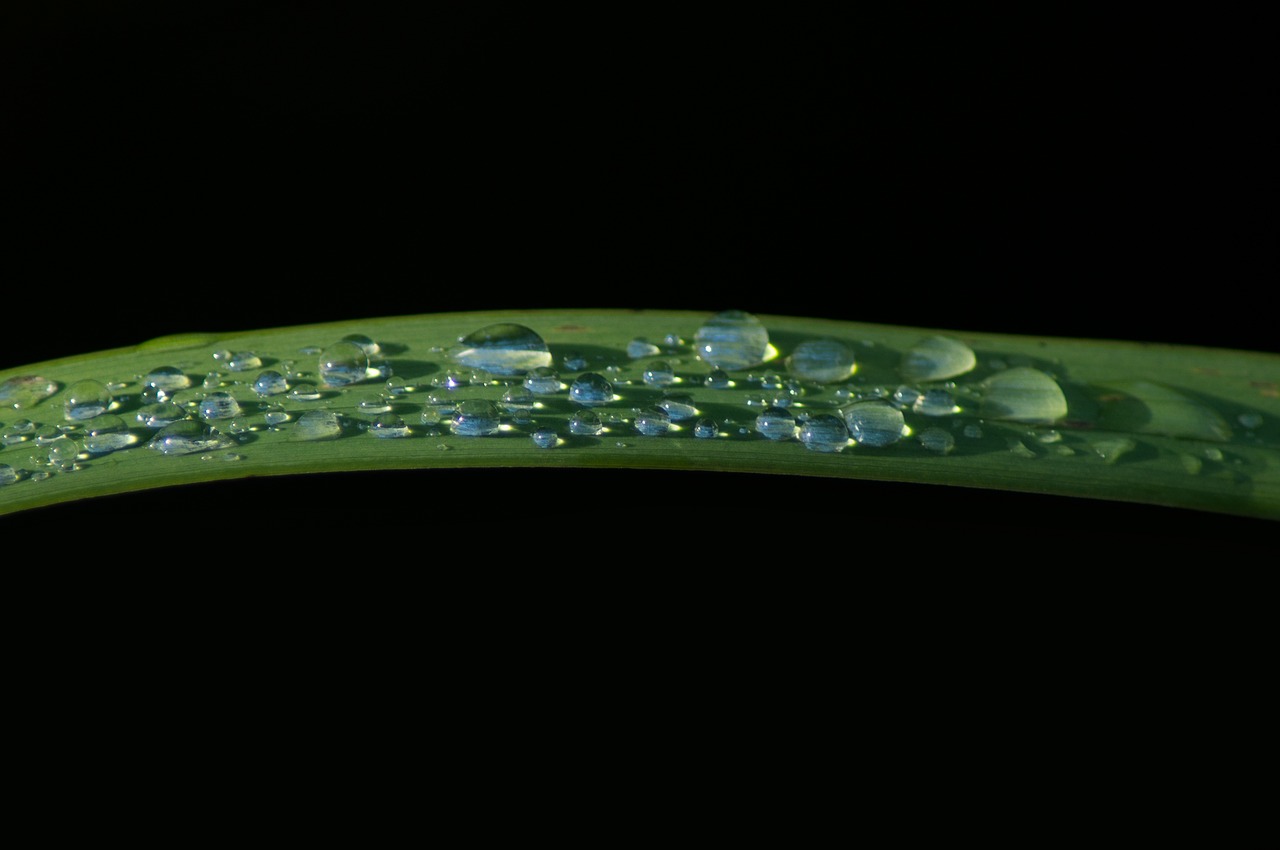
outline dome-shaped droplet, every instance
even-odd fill
[[[549,367],[538,367],[528,372],[525,376],[522,386],[532,393],[540,395],[547,395],[559,392],[561,388],[561,384],[558,374]]]
[[[189,388],[192,384],[190,377],[177,367],[171,366],[160,366],[152,370],[145,375],[142,382],[144,386],[167,392],[173,392],[177,390]]]
[[[58,389],[58,383],[36,375],[10,377],[0,384],[0,407],[11,407],[18,409],[29,407],[54,394]]]
[[[536,402],[535,394],[522,385],[505,390],[501,398],[501,404],[509,413],[518,410],[529,410]]]
[[[496,405],[487,399],[468,399],[458,404],[450,423],[450,427],[453,433],[460,436],[489,436],[499,433],[501,423],[500,414]]]
[[[75,441],[64,437],[49,444],[47,451],[49,462],[60,467],[76,463],[79,453],[79,448]]]
[[[582,436],[597,436],[602,433],[603,425],[601,418],[596,412],[588,409],[578,411],[569,419],[569,429],[571,434]]]
[[[912,406],[913,412],[923,415],[935,417],[952,415],[958,413],[960,409],[951,393],[944,389],[935,388],[927,390],[916,398]]]
[[[238,402],[230,393],[223,391],[217,391],[207,394],[199,403],[199,415],[206,420],[220,420],[232,418],[240,414],[241,410]]]
[[[409,435],[409,428],[401,417],[391,412],[378,417],[370,426],[369,433],[378,438],[385,439],[392,439],[405,437]]]
[[[951,337],[936,335],[921,340],[911,347],[905,354],[900,365],[900,371],[904,378],[913,381],[935,381],[962,375],[972,370],[976,365],[976,356],[972,349],[961,341]]]
[[[796,421],[794,415],[784,408],[768,407],[757,416],[754,429],[762,435],[772,440],[788,440],[794,438],[796,434]]]
[[[134,417],[138,423],[147,428],[156,429],[162,428],[169,424],[187,418],[186,410],[182,406],[170,401],[161,401],[139,408]]]
[[[705,417],[698,420],[694,426],[694,437],[704,439],[716,437],[718,433],[718,424],[713,420]]]
[[[723,369],[713,369],[704,379],[704,385],[711,389],[728,389],[732,384],[730,377]]]
[[[654,355],[661,353],[659,347],[653,344],[646,339],[642,338],[634,338],[627,343],[626,351],[629,358],[637,359]]]
[[[166,426],[159,430],[148,444],[148,448],[165,455],[181,455],[224,448],[234,445],[234,441],[202,422],[191,420],[182,420]]]
[[[789,373],[799,379],[821,383],[830,383],[845,380],[853,374],[855,365],[855,354],[846,344],[834,339],[818,339],[801,342],[785,360]]]
[[[836,453],[843,451],[848,445],[849,435],[845,421],[840,417],[826,412],[806,418],[800,426],[799,433],[799,440],[808,449],[819,452]]]
[[[0,486],[9,485],[15,483],[21,479],[21,475],[20,471],[5,463],[0,463]]]
[[[531,437],[532,441],[537,448],[554,448],[558,443],[558,436],[553,428],[539,428],[532,432]]]
[[[291,400],[296,401],[314,401],[320,399],[322,396],[321,392],[313,385],[309,383],[299,383],[290,390],[287,397]]]
[[[274,370],[267,370],[259,374],[253,385],[254,392],[261,396],[267,396],[279,394],[287,391],[288,387],[285,377],[279,372]]]
[[[226,364],[227,369],[232,372],[241,372],[259,368],[263,365],[261,359],[255,352],[244,350],[233,352],[230,358],[227,359]]]
[[[662,399],[658,400],[657,406],[666,412],[670,417],[672,421],[681,422],[695,417],[699,412],[694,403],[692,397],[689,393],[674,391],[664,392]]]
[[[121,417],[114,414],[102,414],[81,423],[85,434],[82,440],[84,450],[92,454],[104,454],[124,448],[137,442],[137,437],[130,433]]]
[[[1068,411],[1066,399],[1060,387],[1054,379],[1042,371],[1029,367],[1015,367],[994,374],[982,383],[983,395],[979,413],[983,417],[1031,423],[1048,424],[1064,418]]]
[[[666,411],[659,408],[645,408],[635,415],[634,425],[636,430],[644,436],[659,436],[667,433],[670,428],[671,418]]]
[[[536,368],[552,366],[552,358],[546,343],[535,331],[522,325],[511,323],[500,323],[487,326],[459,338],[457,347],[449,353],[456,362],[469,367],[479,368],[500,376],[523,375]]]
[[[92,379],[85,379],[77,382],[68,388],[64,409],[66,420],[77,421],[89,419],[107,411],[112,401],[111,394],[104,384]]]
[[[342,341],[346,342],[350,342],[360,346],[367,356],[371,358],[381,354],[382,350],[380,344],[375,341],[367,335],[356,333],[343,336]]]
[[[338,387],[346,386],[364,380],[368,372],[368,357],[361,345],[348,341],[340,341],[326,348],[321,354],[318,360],[320,379],[329,386]]]
[[[884,447],[897,442],[902,438],[905,427],[904,416],[900,410],[885,402],[871,401],[854,404],[843,410],[845,422],[851,437],[860,445],[872,447]]]
[[[642,380],[647,386],[656,387],[665,387],[671,385],[675,380],[674,369],[668,361],[662,360],[657,360],[649,363],[642,373]]]
[[[612,401],[614,397],[613,387],[602,375],[592,372],[587,372],[579,376],[570,387],[570,398],[577,403],[589,406],[606,404]]]
[[[934,426],[923,430],[917,435],[917,439],[921,446],[928,450],[938,454],[948,454],[954,449],[955,443],[954,436],[948,431]]]
[[[301,441],[319,441],[336,439],[342,436],[343,431],[341,418],[334,412],[327,410],[312,410],[302,414],[294,425],[291,434],[291,439]]]
[[[737,310],[726,310],[707,319],[695,334],[695,350],[700,358],[714,367],[730,371],[754,367],[764,362],[769,353],[769,341],[768,332],[759,319],[752,314]]]

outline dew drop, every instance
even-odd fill
[[[69,388],[64,407],[65,419],[73,421],[81,421],[100,415],[108,410],[112,401],[111,394],[101,382],[89,378],[77,382]]]
[[[641,338],[634,338],[627,343],[626,350],[627,356],[632,359],[638,359],[659,354],[660,350],[659,347],[651,343],[647,339]]]
[[[408,427],[400,416],[393,414],[386,414],[378,417],[369,428],[369,433],[378,438],[385,439],[391,439],[407,437],[410,432]]]
[[[983,395],[980,407],[981,417],[1031,423],[1050,424],[1067,416],[1068,408],[1064,394],[1055,380],[1043,371],[1028,367],[1015,367],[1000,372],[986,379],[982,384]]]
[[[307,356],[312,356],[320,354],[323,350],[322,346],[310,345],[309,346],[305,346],[298,349],[298,353]]]
[[[20,480],[21,476],[19,470],[14,469],[11,465],[4,463],[0,463],[0,486],[13,484]]]
[[[147,428],[158,429],[177,421],[187,418],[186,410],[181,406],[171,401],[162,401],[142,407],[136,412],[135,419],[139,424]]]
[[[941,380],[965,374],[976,367],[976,355],[968,345],[952,337],[936,335],[921,339],[905,353],[899,368],[900,373],[908,380],[916,382]]]
[[[291,417],[282,405],[278,404],[267,404],[262,407],[264,420],[268,426],[277,426],[289,421]]]
[[[561,385],[558,374],[549,367],[543,366],[529,371],[524,377],[523,385],[529,392],[540,395],[547,395],[559,392]]]
[[[642,372],[642,381],[649,387],[665,387],[671,385],[675,380],[674,370],[670,363],[664,360],[658,360],[650,363]]]
[[[342,387],[362,381],[367,377],[368,367],[368,356],[360,345],[347,341],[340,341],[324,349],[318,359],[320,381],[328,386]]]
[[[223,386],[222,374],[218,372],[214,371],[208,373],[202,381],[202,386],[206,389],[216,389]]]
[[[595,411],[589,410],[580,410],[573,414],[569,421],[569,429],[571,434],[582,436],[597,436],[601,434],[603,429],[603,424],[599,415]]]
[[[614,400],[613,386],[602,375],[592,372],[587,372],[579,376],[570,387],[570,397],[573,401],[586,406],[604,405]]]
[[[752,368],[764,362],[769,352],[769,339],[767,330],[757,317],[747,312],[736,310],[727,310],[716,314],[705,321],[695,334],[695,350],[700,358],[714,367],[730,371]]]
[[[367,357],[371,358],[382,353],[381,345],[366,335],[354,333],[343,336],[342,341],[352,343],[357,345],[363,350]]]
[[[635,415],[634,427],[641,434],[647,436],[660,436],[667,433],[670,428],[671,418],[665,410],[655,407],[641,410]]]
[[[955,441],[951,433],[941,428],[931,427],[923,430],[917,435],[917,439],[921,446],[930,451],[944,455],[949,453],[954,449]]]
[[[229,419],[239,415],[241,411],[240,406],[236,399],[228,392],[219,391],[210,393],[199,402],[198,411],[201,418],[211,421],[216,420]]]
[[[147,373],[142,379],[143,386],[168,393],[193,386],[192,381],[182,370],[173,366],[160,366]]]
[[[300,383],[291,389],[288,393],[288,399],[295,401],[314,401],[322,398],[322,393],[314,385],[307,383]]]
[[[531,437],[532,441],[536,447],[545,449],[555,447],[558,443],[559,439],[554,429],[548,428],[539,428],[532,432]]]
[[[852,438],[860,445],[872,447],[885,447],[898,442],[902,437],[906,428],[904,417],[901,411],[887,402],[879,401],[869,401],[854,404],[844,409],[843,413],[847,427]]]
[[[362,397],[357,401],[356,406],[357,410],[363,414],[379,414],[391,412],[392,405],[385,397],[380,394],[369,394]]]
[[[800,342],[786,360],[786,365],[790,373],[798,379],[820,383],[831,383],[845,380],[853,374],[855,366],[855,357],[853,351],[842,342],[832,339],[817,339]]]
[[[693,432],[695,437],[701,439],[715,438],[718,434],[718,424],[712,419],[703,417],[695,423]]]
[[[34,482],[39,482],[47,480],[51,477],[51,473],[47,471],[38,471],[30,474],[30,479]]]
[[[82,443],[85,451],[94,454],[106,453],[124,448],[137,442],[137,438],[129,432],[122,418],[114,414],[102,414],[91,419],[82,421],[81,425],[85,433]]]
[[[843,451],[849,443],[849,433],[843,418],[829,413],[820,413],[809,417],[800,425],[799,434],[800,442],[809,450],[827,453],[837,453]]]
[[[28,375],[11,377],[0,383],[0,405],[20,409],[32,406],[57,392],[59,383],[39,376]]]
[[[341,418],[334,412],[329,410],[311,410],[301,414],[294,426],[290,438],[297,441],[319,441],[336,439],[342,436],[343,431]]]
[[[1217,462],[1221,462],[1224,458],[1223,452],[1219,449],[1215,447],[1208,447],[1204,449],[1203,454],[1206,459]]]
[[[956,403],[951,393],[944,389],[929,389],[917,397],[912,404],[913,412],[926,416],[935,417],[952,415],[960,412],[960,408]]]
[[[403,396],[413,391],[414,387],[408,384],[404,378],[396,377],[388,378],[384,385],[387,392],[393,396]]]
[[[231,356],[226,360],[226,368],[232,372],[241,372],[259,368],[263,365],[261,359],[255,352],[243,350],[233,352]]]
[[[504,409],[510,413],[519,410],[528,410],[535,404],[536,399],[533,393],[522,385],[505,390],[501,398],[501,403]]]
[[[457,347],[450,351],[450,355],[455,362],[465,366],[484,369],[496,375],[505,376],[522,375],[536,368],[552,366],[552,358],[546,343],[536,332],[525,326],[512,323],[500,323],[487,326],[459,338]]]
[[[967,438],[974,439],[980,439],[983,435],[983,431],[980,425],[974,424],[967,424],[961,433]]]
[[[1264,420],[1261,414],[1253,412],[1240,413],[1237,419],[1244,428],[1251,430],[1256,429],[1262,425]]]
[[[491,401],[484,399],[469,399],[459,403],[450,423],[452,433],[459,436],[491,436],[499,433],[501,421],[497,406]]]
[[[563,357],[563,365],[564,369],[571,372],[584,370],[588,368],[589,362],[585,356],[578,352],[566,352]]]
[[[1062,436],[1060,432],[1054,429],[1050,429],[1036,434],[1037,441],[1043,444],[1053,444],[1062,441]]]
[[[267,370],[259,374],[253,385],[253,391],[260,396],[264,397],[286,392],[288,388],[286,379],[280,372],[273,370]]]
[[[733,385],[729,375],[723,369],[716,368],[711,371],[704,380],[704,385],[711,389],[726,389]]]
[[[665,392],[657,406],[666,412],[672,421],[680,422],[693,418],[699,412],[695,406],[690,394],[682,392]]]
[[[148,447],[164,455],[181,455],[214,450],[232,445],[233,441],[204,423],[193,420],[184,420],[162,427],[148,443]]]
[[[1037,454],[1027,446],[1020,440],[1016,438],[1011,438],[1008,443],[1010,453],[1017,457],[1028,459],[1035,459]]]
[[[73,440],[64,437],[48,445],[48,458],[49,462],[62,467],[74,464],[79,454],[79,448]]]
[[[31,439],[36,429],[35,423],[27,419],[20,419],[5,428],[0,435],[0,441],[5,445],[14,445]]]
[[[1094,452],[1108,464],[1114,464],[1123,456],[1137,447],[1136,441],[1127,437],[1118,437],[1116,438],[1102,438],[1090,440],[1090,445]]]
[[[787,409],[775,407],[768,407],[758,415],[755,421],[755,428],[757,432],[771,440],[779,441],[793,439],[796,434],[796,419]]]

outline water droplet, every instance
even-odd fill
[[[241,460],[242,456],[233,452],[223,452],[216,454],[205,454],[200,457],[201,461],[209,461],[232,462]]]
[[[755,316],[740,310],[728,310],[718,313],[705,321],[695,334],[695,349],[700,358],[714,367],[730,371],[752,368],[764,362],[769,352],[769,339],[767,330]]]
[[[223,375],[218,372],[214,371],[208,373],[202,381],[202,386],[206,389],[216,389],[223,386]]]
[[[234,441],[204,423],[193,420],[184,420],[162,427],[148,443],[148,447],[164,455],[179,455],[209,451],[230,446]]]
[[[1201,471],[1203,464],[1201,459],[1192,455],[1184,453],[1180,453],[1179,458],[1185,470],[1188,474],[1195,475]]]
[[[107,411],[112,401],[111,394],[101,382],[89,378],[75,383],[68,390],[64,408],[66,420],[79,421],[89,419]]]
[[[612,385],[600,374],[592,372],[587,372],[579,376],[570,387],[570,398],[580,404],[590,406],[606,404],[614,400],[614,393]]]
[[[21,477],[21,473],[8,464],[0,463],[0,486],[10,485],[19,481]]]
[[[406,382],[405,378],[393,377],[387,380],[384,385],[387,392],[393,396],[402,396],[412,392],[415,388]]]
[[[1251,430],[1258,428],[1263,424],[1263,416],[1255,412],[1246,412],[1240,414],[1237,418],[1241,425],[1245,428]]]
[[[642,372],[642,379],[645,384],[652,387],[665,387],[671,385],[675,380],[674,370],[670,363],[664,360],[658,360],[650,363]]]
[[[588,359],[582,354],[578,352],[566,352],[563,357],[563,366],[566,371],[581,371],[587,369],[589,365]]]
[[[57,426],[51,425],[41,425],[36,428],[33,437],[37,445],[46,445],[56,440],[61,440],[65,435]]]
[[[627,343],[626,350],[627,356],[632,359],[636,359],[656,355],[660,353],[659,347],[642,338],[634,338]]]
[[[597,436],[602,432],[603,426],[600,416],[596,412],[589,410],[580,410],[573,414],[569,422],[569,429],[571,434],[582,436]]]
[[[220,349],[212,352],[212,358],[217,362],[225,364],[228,361],[234,356],[233,352],[227,349]]]
[[[790,373],[799,379],[821,383],[831,383],[845,380],[853,374],[855,366],[855,357],[853,351],[842,342],[832,339],[818,339],[800,342],[786,360],[786,365]]]
[[[47,471],[38,471],[30,474],[30,479],[34,482],[39,482],[47,480],[51,477],[51,473]]]
[[[337,439],[342,436],[343,430],[341,418],[335,412],[328,410],[311,410],[302,414],[295,424],[291,434],[291,439],[298,441],[317,441]]]
[[[356,407],[359,412],[363,414],[379,414],[391,412],[392,407],[391,403],[383,396],[377,393],[361,396],[356,403]]]
[[[141,379],[144,386],[169,393],[192,386],[192,381],[182,370],[173,366],[160,366],[150,371]]]
[[[968,345],[951,337],[936,335],[920,340],[907,351],[898,369],[906,380],[920,382],[941,380],[965,374],[976,367],[976,355]]]
[[[36,424],[27,419],[20,419],[5,428],[0,437],[0,441],[5,445],[13,445],[31,439],[36,429]]]
[[[335,387],[341,387],[362,381],[367,377],[368,365],[368,358],[363,348],[355,343],[347,341],[340,341],[326,348],[321,354],[318,360],[319,377],[324,384]]]
[[[922,393],[910,386],[902,385],[897,388],[892,395],[892,399],[894,403],[904,408],[912,408],[916,402],[921,398]]]
[[[170,401],[163,401],[141,407],[137,412],[135,418],[137,422],[147,428],[158,429],[177,421],[187,418],[187,412],[182,406]]]
[[[779,441],[793,439],[796,434],[796,419],[786,408],[769,407],[759,414],[755,421],[755,428],[757,432],[771,440]]]
[[[1060,456],[1073,456],[1076,451],[1069,446],[1062,444],[1056,444],[1053,448],[1054,453]]]
[[[951,393],[943,389],[929,389],[917,398],[911,406],[914,413],[933,417],[953,415],[960,412],[960,408],[956,403]]]
[[[1156,434],[1167,436],[1226,442],[1232,437],[1230,425],[1217,411],[1198,400],[1166,386],[1147,381],[1120,381],[1107,384],[1108,393],[1100,399],[1102,406],[1099,424],[1105,430]]]
[[[682,392],[670,392],[664,392],[662,399],[656,405],[666,412],[672,421],[680,422],[693,418],[699,412],[695,406],[690,394]]]
[[[732,386],[732,382],[728,373],[721,369],[713,369],[704,380],[704,385],[711,389],[726,389]]]
[[[1050,429],[1045,431],[1039,432],[1036,436],[1037,441],[1044,444],[1052,444],[1060,442],[1063,439],[1061,433],[1054,429]]]
[[[636,430],[644,436],[659,436],[667,433],[670,427],[671,419],[667,412],[659,408],[646,408],[636,414],[634,424]]]
[[[981,385],[983,393],[980,409],[981,417],[1032,423],[1050,424],[1067,416],[1068,408],[1064,394],[1055,380],[1042,371],[1028,367],[1014,367],[998,373],[986,379]]]
[[[361,347],[367,357],[372,358],[382,353],[381,345],[366,335],[355,333],[343,336],[342,341],[353,343]]]
[[[539,367],[528,372],[525,376],[523,386],[532,393],[543,395],[555,394],[561,390],[561,384],[558,374],[549,367]]]
[[[238,402],[230,393],[220,391],[209,393],[199,404],[199,415],[206,420],[214,420],[229,419],[240,414],[241,410]]]
[[[849,433],[843,418],[827,413],[820,413],[807,417],[800,426],[799,439],[807,449],[820,452],[835,453],[842,452],[849,442]]]
[[[1016,438],[1010,438],[1008,444],[1010,453],[1015,456],[1027,459],[1035,459],[1037,454],[1027,446],[1020,440]]]
[[[718,435],[718,424],[712,419],[703,417],[699,419],[695,424],[693,433],[696,438],[704,439],[713,438]]]
[[[969,424],[964,427],[962,433],[966,438],[979,439],[983,437],[983,430],[978,424]]]
[[[441,422],[447,412],[441,405],[427,403],[424,407],[421,413],[420,420],[423,425],[435,425]],[[451,415],[450,411],[447,415]]]
[[[253,391],[260,396],[269,396],[286,392],[288,388],[286,379],[280,372],[273,370],[267,370],[259,374],[253,385]]]
[[[36,375],[10,377],[0,384],[0,405],[20,409],[32,406],[58,391],[58,383]]]
[[[1215,447],[1209,447],[1204,449],[1203,454],[1206,459],[1213,461],[1220,462],[1224,459],[1224,455],[1222,451]]]
[[[845,422],[851,436],[859,445],[873,447],[883,447],[894,444],[902,438],[906,427],[902,412],[887,402],[877,401],[855,403],[843,410]]]
[[[298,354],[309,356],[319,355],[323,350],[322,346],[310,345],[298,349]]]
[[[255,352],[242,350],[234,352],[231,357],[227,359],[226,364],[227,369],[232,372],[241,372],[259,368],[263,365],[261,359]]]
[[[63,437],[49,444],[47,457],[50,463],[62,467],[73,465],[79,456],[79,448],[74,440]]]
[[[451,432],[459,436],[489,436],[499,433],[501,421],[497,406],[491,401],[484,399],[469,399],[459,403],[450,423]]]
[[[924,429],[917,435],[917,439],[921,446],[930,451],[944,455],[949,453],[954,449],[955,441],[950,432],[940,428],[933,427]]]
[[[532,442],[539,448],[552,448],[558,445],[559,439],[554,429],[544,427],[536,429],[531,435]]]
[[[82,442],[85,452],[97,454],[106,453],[124,448],[137,442],[137,437],[130,433],[121,417],[113,414],[103,414],[80,423],[86,432]]]
[[[1090,445],[1094,452],[1108,464],[1113,464],[1126,454],[1136,448],[1137,444],[1133,439],[1125,437],[1118,437],[1114,438],[1098,438],[1090,439]]]
[[[552,358],[545,341],[534,331],[522,325],[511,323],[500,323],[487,326],[459,338],[457,347],[449,352],[452,359],[465,366],[484,369],[496,375],[505,376],[522,375],[536,368],[552,366]]]
[[[378,438],[388,439],[401,438],[408,436],[410,432],[408,427],[400,416],[393,414],[385,414],[377,418],[370,427],[369,433]]]
[[[292,388],[287,395],[289,399],[295,401],[314,401],[322,398],[322,393],[314,386],[308,383],[301,383]]]

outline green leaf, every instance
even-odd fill
[[[912,482],[1144,503],[1271,519],[1280,518],[1280,356],[1268,353],[1109,341],[1027,337],[855,323],[808,317],[762,316],[774,359],[733,373],[735,387],[711,390],[702,383],[712,366],[696,357],[691,342],[707,314],[675,311],[545,310],[418,315],[232,333],[195,333],[0,371],[0,385],[8,388],[0,421],[9,438],[0,455],[15,481],[0,487],[0,514],[129,491],[248,477],[365,470],[534,467],[692,470]],[[909,408],[904,412],[910,435],[884,448],[852,443],[840,452],[811,451],[796,440],[769,441],[753,429],[761,403],[779,392],[758,379],[770,372],[787,377],[787,355],[803,342],[822,339],[843,342],[858,358],[854,376],[835,384],[806,383],[791,412],[841,414],[856,397],[905,385],[904,363],[912,375],[928,374],[919,357],[938,347],[933,342],[909,356],[918,343],[936,336],[956,340],[976,353],[976,366],[946,381],[914,382],[913,387],[949,391],[959,412],[930,416]],[[494,436],[460,436],[421,420],[429,392],[452,400],[499,399],[519,376],[452,388],[437,387],[457,365],[447,354],[460,338],[498,322],[531,327],[546,341],[562,381],[586,371],[604,372],[615,381],[616,400],[596,410],[615,422],[600,436],[570,435],[566,422],[577,408],[565,391],[539,397],[529,425],[509,424]],[[351,334],[365,334],[383,347],[381,358],[413,391],[389,399],[411,431],[404,439],[380,439],[355,426],[375,418],[358,403],[384,391],[382,377],[330,389],[314,402],[273,397],[290,417],[274,430],[263,420],[251,383],[262,369],[284,370],[288,360],[316,380],[316,355],[299,352],[331,345]],[[180,399],[196,404],[206,372],[222,368],[213,355],[221,350],[254,352],[262,358],[261,368],[224,375],[225,387],[246,413],[239,429],[214,421],[226,444],[175,457],[145,447],[155,432],[136,422],[142,375],[161,366],[176,366],[196,382]],[[83,379],[119,383],[111,413],[125,419],[131,443],[111,451],[79,454],[78,469],[47,464],[49,442],[34,439],[41,427],[74,425],[63,416],[69,387]],[[669,360],[696,409],[719,424],[719,437],[700,440],[687,420],[661,436],[643,436],[634,429],[635,411],[660,402],[663,391],[640,380],[646,364]],[[300,417],[309,410],[332,410],[347,423],[338,439],[298,440]],[[528,433],[534,425],[554,429],[560,440],[555,448],[537,448]],[[656,344],[661,352],[632,360],[626,344],[639,337]],[[41,386],[33,377],[56,382],[57,392],[38,400],[19,394]],[[950,451],[929,450],[918,437],[950,435]],[[564,368],[565,356],[577,353],[587,361],[581,370]],[[24,434],[13,426],[25,418],[36,428]],[[661,342],[673,334],[686,342],[674,347]],[[68,435],[83,447],[82,429]]]

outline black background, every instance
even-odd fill
[[[236,330],[402,313],[542,307],[736,308],[962,330],[1130,339],[1276,350],[1266,294],[1276,277],[1261,128],[1270,100],[1248,17],[1185,18],[1071,14],[943,13],[904,20],[869,12],[702,11],[671,5],[623,11],[467,4],[409,11],[309,3],[103,4],[47,4],[2,13],[9,230],[3,363],[23,363],[191,330]],[[1074,516],[1087,526],[1154,532],[1228,520],[1129,506],[995,494],[957,500],[943,489],[847,483],[879,518],[1055,528]],[[794,482],[637,474],[627,477],[636,494],[607,508],[619,520],[686,488],[711,490],[707,504],[733,500],[739,488],[792,493]],[[265,503],[302,492],[294,482],[244,482],[182,495],[148,494],[96,501],[93,514],[216,507],[244,493]],[[415,490],[419,476],[316,478],[307,487]],[[603,476],[540,474],[536,487],[602,488]],[[436,478],[468,494],[503,482],[500,472]]]

